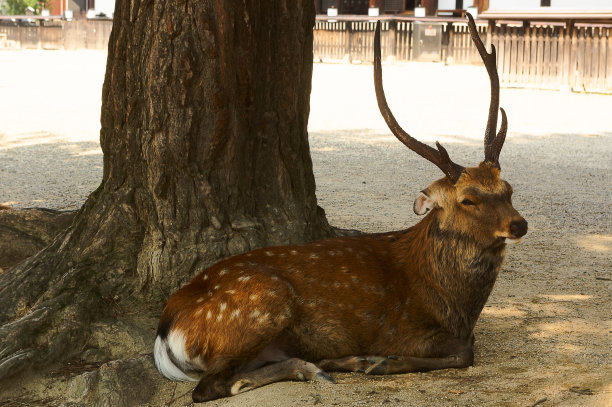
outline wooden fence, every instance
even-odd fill
[[[573,28],[562,25],[540,25],[529,27],[508,25],[494,26],[491,35],[491,42],[496,46],[498,54],[498,67],[501,83],[510,86],[524,86],[551,89],[567,88],[579,91],[592,92],[612,92],[612,26],[577,24]]]
[[[416,19],[412,17],[381,17],[381,53],[383,59],[391,59],[395,61],[411,61],[417,59],[414,53],[413,38],[414,26],[417,21],[427,24],[441,25],[442,35],[442,46],[439,60],[451,63],[476,63],[480,60],[477,50],[472,46],[470,37],[465,20],[455,18],[443,19]],[[334,17],[334,21],[326,17],[317,17],[314,30],[314,55],[315,61],[341,61],[353,63],[371,63],[373,59],[373,42],[376,23],[371,17],[351,16],[349,17]],[[485,39],[487,28],[486,22],[477,22],[477,29]]]
[[[66,50],[87,49],[96,49],[103,50],[107,49],[113,20],[107,19],[75,19],[70,21],[60,20],[41,21],[40,25],[26,26],[0,25],[0,49],[62,49]]]
[[[526,26],[519,24],[489,24],[485,21],[477,21],[477,28],[482,38],[486,40],[487,46],[492,43],[496,46],[498,58],[498,70],[502,86],[531,87],[543,89],[571,89],[577,91],[612,93],[612,25],[577,24],[568,27],[563,23],[551,23]],[[318,17],[314,28],[314,61],[342,61],[352,63],[371,63],[373,59],[373,41],[376,22],[367,17],[336,17],[334,22],[327,17]],[[448,64],[482,64],[481,60],[471,40],[466,23],[463,19],[452,18],[447,20],[433,19],[420,21],[442,24],[441,52],[438,59]],[[409,17],[381,17],[381,50],[383,59],[394,61],[415,61],[413,38],[416,19]]]
[[[526,26],[519,24],[504,24],[488,25],[486,21],[477,21],[477,27],[482,38],[496,46],[500,79],[503,86],[531,87],[546,89],[572,89],[576,91],[612,93],[612,25],[577,24],[568,27],[563,23],[551,23]],[[414,30],[418,20],[413,17],[389,16],[377,17],[355,16],[327,17],[318,15],[314,29],[314,57],[316,61],[342,61],[352,63],[371,63],[373,59],[373,40],[376,23],[371,19],[380,19],[382,24],[381,50],[383,59],[394,61],[415,61]],[[112,26],[112,20],[98,19],[76,19],[71,21],[59,20],[41,21],[40,25],[28,27],[0,25],[0,48],[53,49],[106,49]],[[442,32],[439,60],[449,64],[481,64],[480,57],[472,44],[465,20],[457,18],[442,19],[418,19],[420,23],[439,24]]]

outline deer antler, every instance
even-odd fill
[[[400,127],[390,110],[387,103],[382,83],[381,53],[380,38],[381,25],[379,20],[376,29],[374,45],[374,78],[376,94],[379,108],[382,115],[393,134],[404,144],[409,148],[441,169],[453,184],[458,180],[465,167],[452,162],[445,148],[436,141],[437,150],[413,138]]]
[[[491,98],[487,123],[484,140],[485,154],[485,161],[493,163],[499,168],[499,156],[504,143],[507,129],[507,120],[505,112],[502,108],[502,124],[499,133],[495,137],[495,132],[497,125],[497,114],[499,107],[499,80],[496,63],[496,53],[495,46],[491,44],[491,53],[487,52],[476,28],[474,20],[470,13],[466,13],[468,20],[468,25],[472,39],[481,57],[489,75],[491,84]]]

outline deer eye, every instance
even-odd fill
[[[472,206],[477,205],[474,202],[469,199],[466,198],[461,201],[461,204],[467,206]]]

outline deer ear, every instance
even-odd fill
[[[414,212],[418,215],[422,215],[426,214],[429,210],[433,209],[437,205],[434,199],[430,198],[426,193],[426,191],[420,191],[414,202],[413,208]]]

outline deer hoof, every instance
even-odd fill
[[[316,373],[313,378],[313,381],[325,382],[330,383],[336,383],[335,381],[330,375],[323,371],[319,371],[321,372]]]
[[[252,385],[253,384],[250,380],[246,379],[243,379],[236,381],[232,386],[230,391],[232,395],[234,395],[251,390],[253,388]]]

